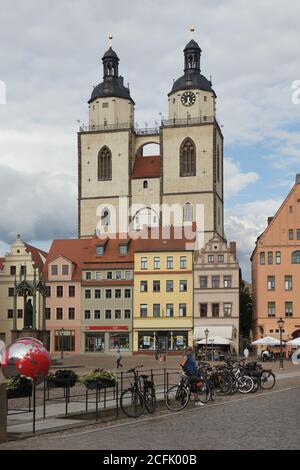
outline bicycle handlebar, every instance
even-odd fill
[[[143,367],[143,364],[139,365],[135,367],[128,370],[126,371],[129,373],[134,372],[138,369]]]

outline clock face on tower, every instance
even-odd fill
[[[194,104],[196,100],[196,97],[194,93],[190,91],[186,91],[188,92],[184,92],[181,97],[181,101],[184,106],[190,106]]]

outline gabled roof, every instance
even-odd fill
[[[86,255],[88,251],[90,239],[63,239],[61,240],[55,240],[53,241],[43,269],[44,278],[48,280],[48,266],[51,261],[60,256],[68,259],[74,263],[74,268],[72,278],[73,281],[81,281],[81,269],[83,260]]]
[[[292,197],[294,192],[299,188],[300,183],[300,179],[296,179],[296,183],[295,183],[290,191],[273,217],[269,217],[268,220],[268,224],[265,229],[257,238],[255,247],[251,255],[250,260],[252,261],[254,255],[257,249],[258,243],[273,227],[282,211],[291,197]]]
[[[132,173],[132,178],[136,179],[139,178],[160,178],[160,156],[139,156],[136,157]]]
[[[40,249],[26,243],[24,243],[27,252],[31,254],[34,263],[40,272],[42,271],[48,255],[48,253]]]
[[[119,263],[124,264],[133,263],[134,257],[134,252],[135,240],[131,240],[121,235],[116,234],[117,238],[109,238],[105,239],[106,243],[105,242],[104,254],[101,256],[97,255],[96,250],[97,245],[103,245],[103,240],[99,239],[96,237],[89,239],[89,244],[85,254],[84,261],[84,265],[88,265],[91,266],[92,264],[103,265],[115,264]],[[129,247],[126,255],[120,255],[120,245],[122,245],[125,244]]]
[[[149,234],[147,239],[142,237],[136,241],[136,251],[139,252],[164,251],[168,252],[173,251],[184,251],[187,249],[187,245],[189,245],[188,251],[191,250],[191,245],[195,240],[195,227],[193,223],[193,226],[185,227],[160,227],[148,229]]]

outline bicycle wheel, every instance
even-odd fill
[[[155,390],[152,384],[149,387],[148,385],[144,393],[145,406],[148,412],[150,413],[154,413],[156,408],[156,397]]]
[[[197,386],[197,391],[199,399],[202,403],[207,403],[210,399],[211,395],[209,385],[203,380],[201,385],[198,388]]]
[[[211,401],[215,401],[216,399],[216,391],[214,386],[210,386],[210,399]]]
[[[248,376],[242,376],[237,379],[238,384],[238,388],[239,392],[244,394],[249,393],[251,392],[254,386],[254,383],[252,378]]]
[[[273,388],[276,382],[276,378],[274,373],[270,371],[266,370],[264,370],[261,375],[260,384],[262,389],[267,390],[269,390]]]
[[[145,406],[145,402],[143,397],[139,391],[134,388],[130,388],[123,391],[120,398],[120,406],[125,415],[136,418],[140,416],[144,412]]]
[[[232,379],[230,376],[224,376],[226,377],[222,377],[220,381],[220,392],[225,395],[227,395],[231,394],[233,384]]]
[[[252,375],[252,379],[254,383],[254,384],[253,388],[250,393],[255,393],[259,390],[260,386],[260,382],[258,377],[253,377]]]
[[[187,405],[189,401],[190,395],[190,391],[184,387],[180,385],[176,385],[172,387],[166,392],[165,398],[165,402],[168,409],[172,411],[179,411],[185,408]]]

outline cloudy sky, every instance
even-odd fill
[[[228,239],[237,240],[244,275],[249,279],[249,258],[257,236],[265,228],[266,218],[274,213],[289,190],[300,167],[300,105],[292,102],[293,82],[300,79],[299,30],[300,2],[296,0],[285,2],[278,0],[147,0],[34,0],[7,2],[0,0],[0,82],[0,102],[4,83],[6,87],[6,104],[0,104],[0,189],[1,193],[0,254],[4,254],[18,232],[24,240],[46,249],[51,239],[76,236],[77,159],[76,136],[79,121],[87,123],[87,102],[93,87],[102,80],[101,58],[108,46],[108,33],[114,34],[113,46],[120,58],[120,72],[130,84],[131,94],[136,104],[135,120],[143,128],[146,121],[150,127],[167,111],[167,95],[174,79],[182,75],[184,46],[190,39],[189,26],[196,25],[195,38],[202,49],[202,73],[208,77],[212,74],[213,86],[218,96],[218,118],[223,127],[225,143],[226,232]]]

